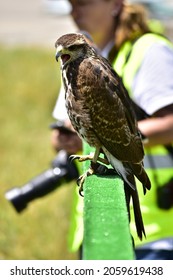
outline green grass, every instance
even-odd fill
[[[76,255],[68,252],[67,247],[67,234],[69,225],[70,215],[71,195],[74,187],[73,183],[69,185],[65,185],[54,192],[40,199],[31,202],[26,210],[20,214],[17,214],[9,202],[5,199],[4,194],[9,188],[16,186],[21,186],[32,178],[50,167],[50,162],[54,158],[55,154],[51,147],[49,125],[53,120],[51,115],[58,93],[60,77],[59,68],[54,58],[54,50],[50,51],[42,49],[30,48],[8,48],[0,47],[0,122],[1,126],[0,139],[0,259],[75,259]]]

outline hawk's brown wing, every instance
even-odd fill
[[[90,123],[92,123],[92,127],[95,134],[104,147],[114,156],[121,161],[127,161],[127,157],[129,162],[141,162],[144,154],[140,136],[139,135],[133,111],[126,91],[120,79],[110,66],[108,62],[101,57],[91,57],[82,61],[79,67],[80,68],[78,80],[79,84],[84,83],[80,88],[80,95],[85,97],[86,106],[89,111]],[[83,74],[86,78],[86,82],[83,81]]]

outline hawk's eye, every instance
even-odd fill
[[[67,50],[71,51],[75,51],[77,48],[77,46],[75,45],[73,45],[67,48],[69,49]]]

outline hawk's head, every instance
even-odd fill
[[[61,36],[55,43],[56,51],[56,59],[58,62],[58,58],[61,57],[62,62],[63,66],[69,63],[70,62],[75,60],[80,57],[85,58],[83,57],[87,56],[92,53],[93,49],[89,46],[88,41],[90,41],[88,37],[87,39],[83,34],[77,33],[72,33]]]

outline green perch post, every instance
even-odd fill
[[[84,186],[84,229],[83,252],[83,260],[134,260],[134,253],[132,243],[132,239],[130,233],[128,216],[125,198],[124,188],[122,179],[116,175],[106,176],[92,175],[86,179]],[[84,145],[84,154],[90,153],[90,149],[88,145]],[[85,169],[88,169],[88,161],[85,164]]]

